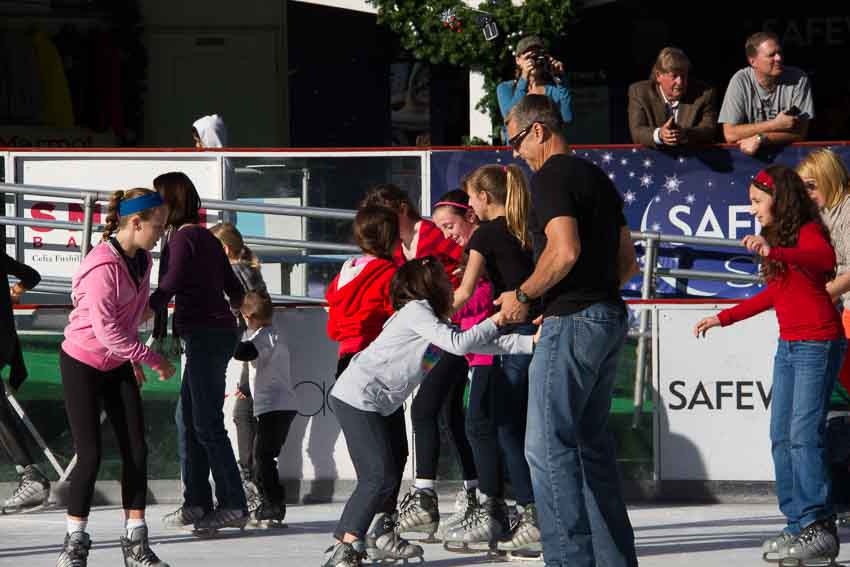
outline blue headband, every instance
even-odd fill
[[[119,217],[123,217],[129,215],[148,209],[163,205],[164,201],[161,195],[157,192],[151,192],[140,196],[127,199],[122,199],[119,205]]]

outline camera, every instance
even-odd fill
[[[541,70],[545,74],[552,75],[552,70],[549,56],[544,50],[538,50],[531,53],[531,57],[534,69],[537,70]]]

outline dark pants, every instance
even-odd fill
[[[186,458],[184,468],[184,504],[209,510],[213,508],[212,490],[208,479],[211,472],[214,479],[218,506],[225,509],[246,509],[247,505],[238,468],[232,447],[224,426],[223,404],[225,391],[225,373],[228,362],[234,351],[237,340],[237,329],[194,329],[184,334],[186,350],[186,363],[181,390],[181,410],[185,432]]]
[[[236,398],[233,408],[233,421],[236,427],[236,431],[239,465],[243,470],[252,471],[254,467],[253,455],[255,443],[255,438],[257,434],[257,418],[254,417],[253,404],[253,397],[248,397],[244,399],[240,398]],[[243,363],[242,376],[240,382],[240,386],[248,381],[247,374],[247,363]]]
[[[253,449],[254,477],[263,498],[273,504],[284,504],[286,499],[285,488],[280,483],[277,463],[277,459],[284,444],[296,413],[295,411],[271,411],[256,417],[256,436]]]
[[[144,418],[140,390],[129,362],[107,372],[101,371],[82,363],[60,350],[60,368],[64,390],[65,404],[78,461],[71,475],[67,514],[73,516],[88,517],[102,454],[100,415],[102,405],[113,427],[122,459],[122,501],[124,509],[143,510],[146,506],[147,484],[147,447],[144,437]]]
[[[27,447],[23,433],[20,427],[20,419],[12,407],[7,398],[4,383],[0,378],[0,444],[6,452],[11,462],[18,466],[24,467],[33,464],[32,457]]]
[[[357,486],[346,504],[333,536],[341,540],[346,532],[364,537],[375,514],[382,512],[392,512],[395,508],[407,455],[407,444],[404,423],[404,413],[402,407],[390,416],[383,416],[375,412],[368,412],[353,407],[331,396],[330,404],[338,419],[357,475]]]
[[[473,368],[466,419],[466,430],[473,452],[476,467],[479,473],[479,490],[488,497],[503,498],[504,490],[503,460],[499,443],[496,423],[497,413],[496,382],[505,379],[500,368],[492,366],[477,366]]]
[[[401,487],[402,476],[409,456],[409,447],[407,441],[406,424],[403,407],[389,416],[380,416],[386,423],[392,437],[393,456],[396,463],[396,468],[399,472],[396,484],[391,494],[378,511],[389,513],[395,511]],[[348,366],[355,353],[348,353],[339,358],[335,381],[341,375]]]
[[[464,480],[471,480],[477,477],[472,449],[466,436],[463,406],[463,392],[466,385],[468,366],[465,358],[444,352],[440,359],[422,383],[412,403],[412,422],[414,433],[416,472],[416,478],[436,480],[440,451],[440,434],[438,420],[444,405],[448,403],[448,431],[457,450],[460,463],[462,467]]]

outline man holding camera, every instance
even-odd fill
[[[719,122],[723,124],[723,132],[726,143],[736,143],[744,154],[753,155],[764,145],[786,144],[805,140],[808,134],[809,122],[815,116],[810,88],[806,74],[796,67],[784,67],[782,50],[777,36],[770,32],[757,32],[746,39],[745,50],[749,65],[735,73],[729,83],[720,112]]]
[[[536,36],[527,36],[519,41],[516,48],[516,70],[514,79],[500,83],[497,88],[497,99],[503,119],[507,117],[513,107],[527,94],[539,94],[547,96],[558,106],[562,122],[567,124],[572,122],[571,93],[567,86],[563,63],[552,57],[547,51],[543,40]],[[506,131],[503,127],[502,134],[503,140],[508,140]]]
[[[682,50],[674,47],[665,47],[659,54],[653,67],[650,79],[631,84],[628,92],[629,100],[628,113],[631,136],[634,143],[654,148],[687,145],[705,145],[715,141],[717,122],[717,103],[715,90],[703,82],[689,78],[690,61]]]

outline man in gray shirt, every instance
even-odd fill
[[[808,78],[804,72],[796,67],[784,67],[781,47],[777,36],[770,32],[757,32],[747,39],[745,49],[749,65],[734,74],[727,88],[718,120],[722,125],[725,140],[729,143],[736,143],[744,154],[753,155],[765,144],[784,144],[806,140],[810,120],[815,116]]]

